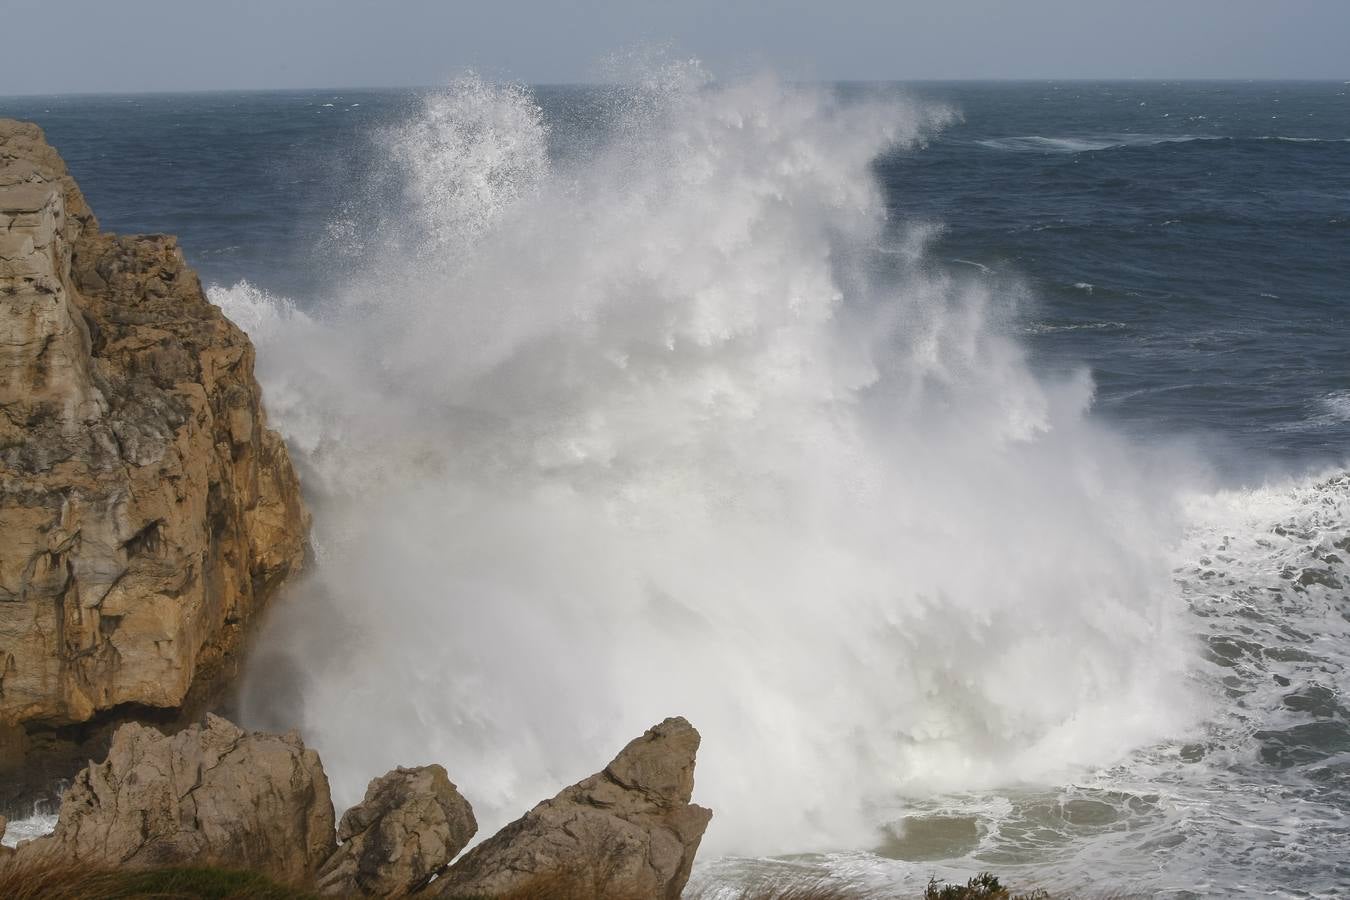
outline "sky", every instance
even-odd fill
[[[611,58],[662,47],[669,55],[700,58],[713,72],[729,75],[770,67],[790,79],[819,80],[1182,78],[1285,78],[1350,79],[1350,0],[781,0],[558,0],[554,2],[426,0],[0,0],[0,29],[7,33],[0,62],[0,94],[435,85],[471,67],[488,77],[535,83],[570,83],[608,79]]]

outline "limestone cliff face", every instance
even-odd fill
[[[0,118],[0,727],[77,724],[121,706],[172,708],[181,704],[193,683],[211,678],[239,646],[247,624],[303,558],[308,519],[284,443],[266,424],[249,339],[210,303],[172,237],[104,235],[63,163],[35,125]]]

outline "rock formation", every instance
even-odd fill
[[[306,880],[335,850],[333,809],[327,779],[318,755],[294,735],[248,734],[220,717],[208,716],[204,726],[193,726],[170,736],[134,722],[123,725],[115,734],[107,760],[81,771],[63,799],[54,833],[20,846],[19,860],[55,858],[92,866],[145,867],[180,864],[212,865],[257,870],[286,881]]]
[[[604,770],[548,799],[449,866],[477,831],[473,811],[440,766],[400,768],[370,782],[364,800],[344,815],[336,836],[328,782],[318,755],[294,735],[248,734],[220,717],[208,715],[205,722],[169,736],[135,722],[117,730],[106,761],[82,769],[63,799],[54,832],[11,851],[14,865],[146,868],[189,864],[255,870],[294,885],[313,885],[329,896],[480,898],[512,896],[638,900],[679,898],[712,812],[690,803],[699,734],[683,718],[669,718],[629,744]]]
[[[699,743],[699,733],[683,718],[670,718],[630,743],[605,769],[545,801],[471,851],[428,887],[428,893],[441,898],[492,897],[533,888],[548,895],[606,898],[679,898],[712,811],[691,804],[695,758]]]
[[[474,836],[478,827],[471,808],[439,764],[411,769],[399,768],[371,782],[361,803],[344,813],[338,831],[339,848],[319,871],[318,886],[321,893],[342,896],[400,896],[415,891],[444,869]]]
[[[104,235],[61,160],[35,125],[0,119],[0,758],[0,767],[14,768],[34,733],[136,710],[181,707],[193,686],[209,685],[228,669],[249,623],[303,557],[308,520],[282,439],[266,427],[249,339],[211,304],[172,237]]]

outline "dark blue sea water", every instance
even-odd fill
[[[1248,476],[1269,466],[1297,466],[1343,458],[1350,440],[1350,86],[1338,83],[1036,83],[909,84],[896,90],[954,107],[963,118],[921,149],[889,155],[876,164],[897,220],[926,219],[944,226],[938,250],[947,264],[989,271],[1027,289],[1026,338],[1046,367],[1088,363],[1099,387],[1097,412],[1145,435],[1191,436],[1231,473]],[[247,278],[296,299],[318,296],[333,270],[326,230],[369,176],[370,134],[416,113],[419,92],[340,91],[0,99],[0,114],[38,121],[62,153],[106,226],[115,231],[176,233],[205,282],[224,284]],[[594,123],[595,88],[542,88],[538,94],[560,143]],[[844,95],[876,87],[844,86]]]
[[[175,233],[215,299],[253,335],[271,419],[290,442],[315,513],[316,568],[264,630],[258,664],[248,682],[253,724],[301,728],[322,751],[341,803],[391,764],[445,761],[489,829],[571,779],[654,717],[685,711],[703,731],[698,793],[718,809],[696,882],[712,898],[759,878],[830,877],[887,897],[984,868],[1080,895],[1340,897],[1350,895],[1350,132],[1350,85],[1337,83],[984,83],[834,86],[803,101],[794,86],[513,89],[469,80],[446,91],[334,91],[0,99],[0,114],[40,122],[108,230]],[[896,150],[886,137],[943,107],[956,117]]]

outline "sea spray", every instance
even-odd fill
[[[342,289],[303,315],[247,284],[212,292],[230,316],[250,323],[271,415],[293,446],[314,510],[315,568],[271,617],[248,669],[243,712],[254,726],[299,727],[324,756],[340,806],[358,798],[367,780],[397,764],[443,763],[478,810],[485,834],[607,759],[633,734],[670,713],[688,716],[703,732],[696,799],[717,811],[706,843],[714,854],[870,846],[883,799],[1056,778],[1155,740],[1189,722],[1185,642],[1165,549],[1176,525],[1163,487],[1138,473],[1135,451],[1086,417],[1093,388],[1085,373],[1050,381],[1033,373],[1014,335],[1015,296],[933,264],[923,230],[888,212],[870,166],[881,153],[910,151],[947,118],[944,110],[784,85],[768,77],[721,85],[684,66],[630,93],[615,92],[603,133],[585,153],[546,154],[552,136],[528,91],[469,78],[427,98],[424,113],[374,141],[395,190],[333,234],[360,234],[362,264]]]

